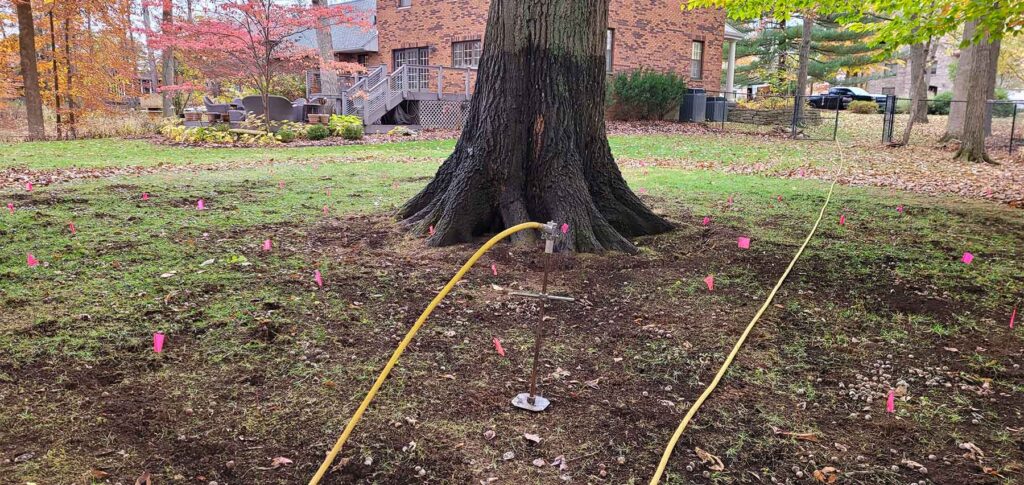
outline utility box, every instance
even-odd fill
[[[706,91],[703,89],[696,88],[694,89],[689,89],[684,93],[680,111],[680,121],[685,122],[705,122],[706,98]]]
[[[706,109],[705,107],[706,120],[710,122],[723,122],[727,120],[727,115],[728,107],[726,97],[707,97],[706,100]]]

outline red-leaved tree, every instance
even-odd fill
[[[261,94],[264,107],[268,106],[270,91],[276,78],[282,74],[299,72],[313,65],[320,65],[322,69],[355,72],[363,69],[359,64],[332,62],[328,65],[323,65],[314,47],[300,45],[298,34],[314,30],[325,23],[329,25],[349,24],[369,28],[369,21],[364,14],[345,4],[326,6],[309,6],[286,1],[262,0],[224,0],[210,2],[204,11],[194,15],[192,21],[182,20],[162,25],[160,32],[149,32],[150,46],[157,49],[172,48],[191,67],[200,71],[207,79],[216,80],[235,79],[251,83]],[[269,117],[265,128],[270,129]],[[166,85],[163,89],[174,89]]]

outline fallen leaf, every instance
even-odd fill
[[[839,470],[833,467],[825,467],[819,470],[815,470],[812,475],[817,481],[830,484],[834,483],[838,480],[838,476]]]
[[[101,480],[109,477],[109,473],[103,470],[92,468],[89,473],[90,477],[97,480]]]
[[[776,435],[790,437],[794,439],[799,440],[814,442],[818,442],[818,437],[813,433],[806,433],[790,432],[784,431],[772,425],[771,428]]]
[[[206,260],[199,265],[202,267],[204,267],[212,264],[215,263],[216,259],[215,258],[211,258],[211,259]]]
[[[151,477],[149,471],[144,471],[142,475],[135,480],[135,485],[151,485]]]
[[[545,466],[546,462],[543,458],[538,458],[534,460],[533,460],[532,464],[537,467],[541,467]]]
[[[539,435],[528,433],[524,433],[523,436],[526,439],[534,443],[540,443],[542,439]]]
[[[698,447],[694,449],[694,450],[697,455],[710,471],[723,471],[725,468],[723,463],[720,458]]]

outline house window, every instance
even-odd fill
[[[458,68],[477,68],[479,63],[483,43],[479,40],[459,42],[452,42],[452,66]]]
[[[883,75],[886,76],[896,76],[897,72],[898,65],[896,63],[891,62],[885,63]]]
[[[368,56],[367,54],[358,54],[357,56],[357,60],[358,64],[366,66],[365,65],[367,64]]]
[[[398,7],[401,8],[406,8],[411,7],[412,3],[412,0],[398,0]]]
[[[895,95],[895,87],[885,87],[881,88],[881,93],[884,95]]]
[[[929,60],[928,67],[928,74],[933,75],[937,74],[938,60],[934,57],[933,57]]]
[[[608,29],[606,36],[606,72],[611,73],[613,69],[614,51],[614,29]]]
[[[704,49],[704,41],[693,41],[691,53],[691,67],[690,78],[696,80],[702,79],[703,73]]]

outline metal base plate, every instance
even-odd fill
[[[515,407],[535,412],[540,412],[545,410],[549,406],[550,401],[540,396],[534,396],[534,401],[532,405],[530,402],[530,393],[520,393],[512,401],[512,403]]]

